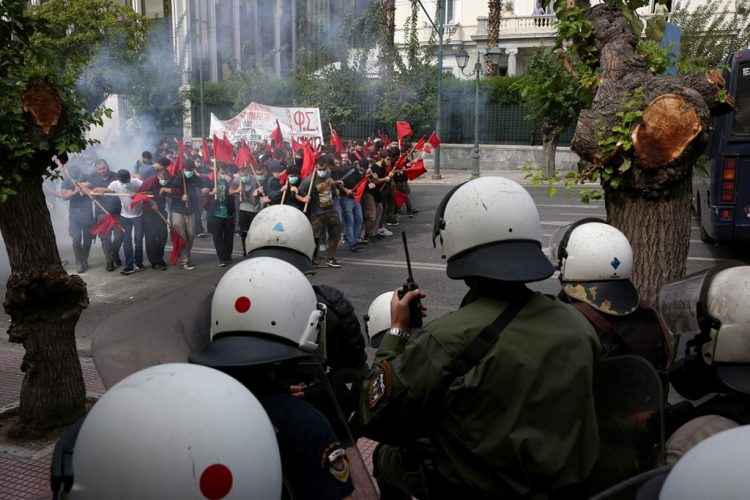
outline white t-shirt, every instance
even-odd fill
[[[119,196],[122,205],[120,215],[127,218],[135,218],[142,215],[142,202],[138,202],[131,210],[131,198],[127,196]],[[118,194],[128,194],[137,192],[142,184],[142,180],[135,178],[131,178],[128,189],[125,189],[119,181],[115,181],[111,182],[107,189]]]

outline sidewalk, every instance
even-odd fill
[[[54,444],[40,450],[27,449],[0,442],[0,500],[12,500],[45,497],[50,493],[49,479],[51,458]],[[24,351],[19,348],[0,348],[0,414],[17,407],[23,375],[20,368]],[[105,390],[91,358],[80,358],[87,395],[91,398],[98,398]]]

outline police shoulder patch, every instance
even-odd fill
[[[374,408],[385,393],[386,388],[385,383],[385,374],[382,370],[373,375],[368,383],[367,389],[368,399],[368,405],[370,409]]]
[[[335,478],[341,482],[346,482],[350,476],[350,468],[345,449],[341,446],[339,442],[335,442],[328,445],[324,451],[321,460],[321,468],[327,468],[330,474]]]

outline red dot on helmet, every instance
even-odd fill
[[[243,296],[236,299],[235,304],[235,309],[240,313],[244,313],[249,310],[251,306],[251,300],[247,297]]]
[[[213,464],[206,468],[201,475],[200,480],[200,489],[203,496],[208,499],[213,500],[217,500],[226,497],[231,491],[233,480],[231,471],[225,465],[219,464]]]

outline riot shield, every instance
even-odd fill
[[[188,286],[150,302],[112,315],[96,329],[92,342],[92,356],[104,385],[107,389],[127,376],[141,369],[154,365],[173,362],[187,362],[188,355],[206,345],[210,339],[210,316],[212,295],[217,284],[212,281],[197,281]]]
[[[655,369],[643,358],[632,355],[624,355],[601,360],[596,367],[594,379],[594,393],[600,439],[600,451],[598,460],[588,482],[589,493],[600,492],[626,479],[664,464],[664,452],[663,393],[661,381]]]

